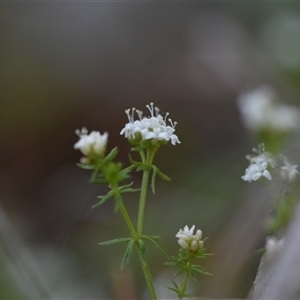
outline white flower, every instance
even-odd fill
[[[299,128],[299,121],[300,115],[299,110],[291,106],[278,104],[275,100],[276,100],[276,95],[273,89],[267,86],[261,86],[255,90],[241,95],[238,100],[238,106],[242,115],[244,124],[246,128],[253,131],[257,131],[267,129],[286,132]]]
[[[270,261],[276,256],[278,252],[282,247],[284,243],[284,239],[283,238],[279,240],[275,237],[267,237],[266,240],[265,248],[266,252],[265,254],[268,261]]]
[[[283,158],[284,166],[281,166],[280,171],[280,175],[283,180],[290,182],[294,180],[297,175],[299,173],[297,169],[298,165],[293,165],[289,162],[287,158],[283,156]]]
[[[125,136],[127,138],[134,140],[152,140],[167,141],[165,142],[171,141],[172,144],[175,145],[180,142],[176,134],[174,134],[175,130],[176,122],[172,122],[170,118],[168,120],[171,125],[167,125],[167,118],[170,113],[166,113],[165,117],[162,117],[159,113],[159,109],[152,104],[154,103],[149,103],[151,104],[146,106],[150,112],[151,115],[148,117],[143,117],[143,112],[132,107],[131,114],[129,109],[125,111],[127,115],[129,121],[121,131],[120,134]],[[134,115],[135,111],[137,113],[139,120],[134,120]]]
[[[82,130],[76,130],[76,134],[78,135],[80,139],[79,140],[74,146],[75,149],[79,149],[85,156],[93,158],[98,156],[99,157],[103,156],[104,152],[105,153],[107,142],[108,137],[108,133],[106,132],[102,135],[97,131],[92,131],[89,135],[86,128],[82,128]]]
[[[178,243],[183,249],[190,250],[195,253],[198,249],[203,247],[203,241],[201,241],[202,235],[202,231],[198,229],[195,235],[193,233],[195,228],[195,224],[189,229],[187,225],[184,228],[184,230],[180,229],[176,236],[178,239]]]
[[[271,154],[267,152],[263,152],[258,155],[254,157],[248,157],[249,161],[250,161],[250,165],[246,168],[245,173],[241,178],[245,181],[251,182],[254,181],[258,180],[262,176],[268,179],[268,180],[272,180],[272,177],[270,173],[267,168],[269,164],[273,169],[275,166],[275,162]],[[255,152],[260,151],[258,152],[264,151],[264,145],[262,144],[263,145],[259,145],[259,149],[254,149]]]

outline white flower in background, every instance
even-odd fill
[[[250,164],[248,168],[246,168],[245,173],[241,178],[245,181],[251,182],[257,180],[262,176],[268,179],[268,180],[272,180],[272,177],[270,173],[266,168],[267,168],[267,164],[266,163],[262,163],[260,164]]]
[[[130,114],[130,109],[126,110],[125,112],[127,115],[129,121],[121,131],[120,134],[125,136],[127,138],[134,140],[152,140],[167,141],[165,142],[171,141],[172,144],[175,145],[180,142],[178,138],[174,133],[177,122],[173,122],[170,118],[168,120],[171,125],[167,125],[167,118],[170,113],[166,113],[165,117],[162,117],[159,113],[159,109],[152,104],[154,103],[150,103],[150,105],[146,105],[151,115],[148,117],[143,117],[142,111],[132,108]],[[139,120],[134,120],[134,115],[135,111],[137,113]]]
[[[86,128],[82,128],[82,130],[76,130],[76,134],[78,135],[80,139],[79,140],[74,146],[75,149],[79,149],[85,156],[92,158],[98,157],[102,157],[104,154],[106,150],[107,141],[108,137],[108,133],[106,132],[102,135],[97,131],[92,131],[89,135]]]
[[[275,257],[278,252],[282,247],[284,243],[284,239],[283,238],[279,240],[275,237],[267,237],[266,240],[265,248],[266,252],[265,251],[266,258],[269,262],[270,261]]]
[[[276,102],[276,95],[274,90],[267,86],[261,86],[255,90],[241,95],[238,100],[238,107],[242,115],[242,120],[246,128],[253,131],[258,131],[268,129],[283,132],[294,130],[299,128],[300,122],[299,124],[300,113],[298,108],[287,105],[282,105]]]
[[[265,145],[261,144],[258,149],[253,149],[254,152],[259,152],[260,154],[256,156],[252,157],[247,157],[250,162],[250,164],[247,169],[246,167],[245,173],[241,178],[245,181],[251,182],[254,181],[258,180],[262,176],[268,179],[268,180],[272,180],[272,177],[268,169],[267,169],[269,165],[273,168],[275,167],[275,162],[272,155],[269,153],[264,151],[264,146]]]
[[[287,158],[283,156],[282,158],[284,165],[285,166],[281,166],[280,171],[280,175],[283,180],[290,182],[294,180],[295,178],[299,173],[297,169],[298,165],[293,165],[289,162]]]
[[[181,228],[179,231],[176,235],[178,239],[178,243],[183,249],[190,250],[193,252],[195,252],[199,249],[203,247],[203,241],[201,241],[202,235],[202,231],[198,229],[194,235],[193,233],[195,228],[195,224],[189,229],[187,225],[186,225],[183,230]]]

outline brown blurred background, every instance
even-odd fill
[[[126,165],[130,145],[119,133],[127,120],[124,110],[133,106],[146,111],[145,105],[152,102],[178,122],[176,132],[182,144],[175,147],[169,144],[157,153],[156,164],[173,179],[171,183],[158,181],[156,196],[149,194],[146,231],[162,237],[161,244],[170,255],[175,255],[178,247],[175,237],[176,232],[185,225],[195,225],[209,237],[205,247],[216,254],[205,262],[206,269],[215,276],[204,278],[200,276],[196,284],[196,294],[203,297],[218,298],[246,298],[254,278],[260,256],[254,252],[264,244],[263,218],[267,205],[255,206],[246,202],[250,195],[259,195],[261,187],[255,184],[251,188],[239,178],[247,165],[245,155],[255,144],[250,134],[243,128],[236,105],[238,94],[263,84],[269,84],[275,87],[285,103],[299,104],[300,88],[300,3],[290,2],[283,3],[235,2],[145,2],[141,1],[97,2],[79,1],[75,2],[29,1],[0,3],[1,99],[0,153],[1,163],[0,228],[1,232],[0,261],[0,298],[57,299],[141,299],[145,297],[144,282],[138,265],[131,264],[124,272],[118,273],[124,246],[99,247],[97,242],[128,235],[120,214],[113,214],[113,200],[100,208],[89,209],[106,188],[88,184],[89,173],[76,167],[81,154],[72,148],[77,139],[74,130],[85,126],[90,130],[109,131],[109,148],[118,146],[120,151],[118,159]],[[173,295],[167,292],[168,278],[176,271],[163,266],[165,258],[149,245],[148,255],[161,299],[172,299]],[[136,213],[137,201],[127,197],[126,202],[133,217]],[[136,172],[134,179],[138,185],[141,174]]]

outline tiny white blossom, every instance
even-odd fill
[[[126,110],[125,112],[127,115],[129,121],[121,131],[120,134],[125,136],[127,138],[134,140],[136,139],[147,140],[171,141],[172,144],[175,145],[180,142],[178,138],[174,133],[177,122],[174,122],[168,117],[169,125],[167,123],[167,118],[170,113],[166,113],[165,117],[163,117],[159,114],[159,110],[156,106],[155,108],[153,103],[149,103],[151,104],[146,106],[150,112],[150,117],[143,117],[143,112],[134,108]],[[135,112],[138,116],[138,120],[134,120],[134,116]]]
[[[283,238],[278,240],[276,237],[267,237],[266,240],[265,249],[266,251],[265,256],[266,254],[266,259],[269,261],[273,260],[273,259],[277,254],[278,252],[282,247],[284,243],[284,239]]]
[[[248,157],[249,161],[250,161],[250,165],[246,168],[245,173],[241,178],[245,181],[252,182],[252,181],[256,181],[262,176],[268,179],[268,180],[272,180],[272,176],[267,168],[269,164],[273,169],[275,166],[275,162],[271,154],[267,152],[264,151],[264,146],[265,145],[261,144],[258,149],[253,149],[254,153],[255,152],[261,153],[259,155],[252,157]]]
[[[284,166],[281,166],[280,171],[280,175],[283,180],[290,182],[294,180],[297,175],[299,173],[297,169],[298,165],[293,165],[289,162],[287,158],[283,156],[283,160]]]
[[[242,115],[242,120],[246,128],[253,131],[257,131],[267,129],[283,132],[294,130],[299,128],[299,121],[300,115],[299,110],[294,107],[287,105],[283,105],[276,102],[276,95],[274,90],[267,86],[262,86],[253,91],[242,94],[238,100],[238,107]]]
[[[82,128],[82,130],[76,130],[76,134],[78,135],[80,139],[79,140],[74,146],[75,149],[79,149],[85,156],[93,158],[94,157],[101,157],[105,153],[107,142],[108,137],[108,133],[106,131],[105,133],[101,135],[99,131],[92,131],[89,135],[86,128]]]
[[[187,225],[186,225],[183,230],[181,228],[179,231],[176,235],[178,239],[178,243],[183,249],[190,250],[193,252],[195,252],[199,249],[203,247],[203,241],[201,241],[202,235],[202,231],[198,229],[194,235],[193,232],[194,234],[195,225],[194,225],[189,229]]]

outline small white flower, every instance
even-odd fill
[[[106,148],[108,136],[108,133],[106,132],[102,135],[97,131],[92,131],[89,135],[86,128],[82,128],[82,130],[76,130],[76,134],[78,135],[80,139],[79,140],[74,146],[75,149],[79,149],[85,156],[92,158],[96,157],[100,157],[104,155]]]
[[[273,259],[277,254],[278,252],[282,247],[284,243],[284,239],[283,238],[279,240],[275,237],[267,237],[266,240],[265,249],[266,251],[265,256],[266,254],[266,259],[269,261],[273,260]]]
[[[167,141],[165,142],[171,141],[172,144],[175,145],[180,142],[176,134],[174,134],[175,130],[176,122],[172,122],[170,118],[168,120],[170,125],[167,125],[167,118],[170,113],[166,113],[165,117],[163,117],[159,114],[159,110],[156,106],[155,108],[153,103],[149,103],[151,104],[146,106],[150,112],[151,115],[148,117],[143,117],[143,112],[134,108],[126,110],[125,112],[127,115],[129,121],[121,131],[120,134],[132,140],[152,140]],[[135,111],[137,113],[139,120],[134,120],[134,115]]]
[[[268,179],[268,180],[272,180],[272,177],[269,171],[266,169],[267,165],[268,164],[262,163],[260,164],[250,164],[248,168],[246,168],[245,173],[241,178],[245,181],[251,182],[257,180],[262,176]]]
[[[198,249],[203,247],[203,241],[201,241],[202,235],[202,231],[198,229],[195,235],[193,233],[195,228],[195,224],[189,229],[187,225],[186,225],[183,230],[181,228],[179,231],[176,235],[178,239],[178,243],[183,249],[190,250],[195,253]]]
[[[294,180],[297,175],[299,173],[297,169],[298,165],[293,165],[289,162],[287,158],[283,156],[282,158],[283,160],[284,166],[281,166],[280,171],[280,175],[283,180],[290,182]]]
[[[249,161],[250,161],[250,165],[246,168],[245,173],[241,178],[245,181],[251,182],[254,181],[258,180],[262,176],[268,179],[268,180],[272,180],[272,177],[270,173],[267,168],[269,164],[273,169],[275,166],[275,162],[271,154],[267,152],[261,152],[264,151],[264,146],[265,145],[261,144],[258,149],[253,149],[254,152],[259,152],[260,154],[256,156],[252,157],[248,157]]]
[[[299,110],[294,107],[286,105],[282,105],[276,102],[276,95],[273,89],[267,86],[261,86],[255,90],[241,95],[238,100],[238,106],[242,115],[245,127],[253,131],[258,131],[268,129],[283,132],[287,132],[292,130],[299,129],[299,121],[300,115]]]

